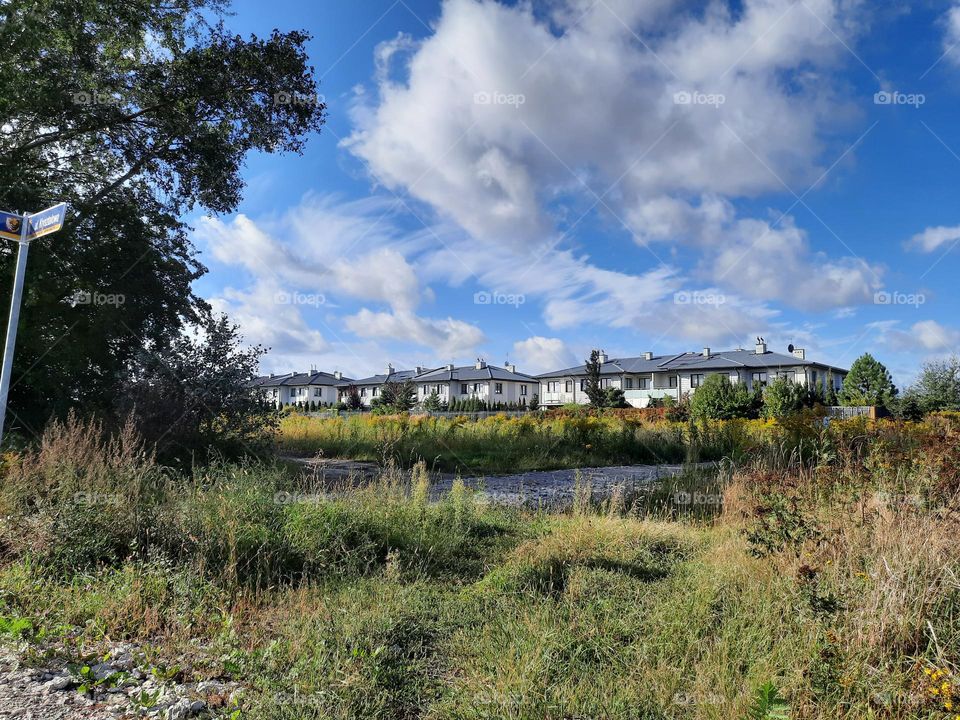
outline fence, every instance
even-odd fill
[[[512,417],[519,417],[528,415],[532,412],[528,410],[473,411],[440,411],[410,410],[410,416],[425,416],[445,418],[465,417],[474,420],[501,415]],[[303,413],[312,417],[324,418],[341,417],[347,417],[359,415],[371,415],[370,411],[345,411],[324,410]]]
[[[875,420],[878,416],[878,408],[875,406],[856,406],[852,407],[832,406],[827,408],[830,416],[842,419],[865,416]]]

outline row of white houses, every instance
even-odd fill
[[[352,387],[356,388],[364,407],[370,407],[385,383],[410,381],[415,385],[420,403],[434,392],[445,402],[475,398],[494,404],[528,406],[535,394],[541,406],[558,406],[570,403],[587,404],[585,389],[587,374],[584,364],[534,376],[517,371],[514,365],[494,366],[479,358],[474,365],[396,370],[389,363],[385,373],[361,379],[350,378],[339,372],[329,373],[316,371],[259,377],[253,384],[269,400],[280,406],[294,404],[331,406],[343,400]],[[754,348],[715,352],[706,347],[700,352],[659,355],[649,352],[637,357],[611,358],[601,351],[601,385],[622,389],[627,402],[634,407],[646,407],[654,399],[670,397],[676,400],[693,394],[708,375],[720,373],[727,374],[732,382],[745,384],[751,390],[779,377],[807,386],[832,386],[838,391],[848,370],[806,359],[806,351],[789,346],[787,354],[770,351],[761,337]]]

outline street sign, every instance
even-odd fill
[[[0,441],[2,439],[12,368],[28,251],[30,246],[30,240],[56,232],[62,228],[66,209],[66,203],[60,203],[35,214],[20,215],[0,211],[0,237],[19,241],[10,310],[2,362],[0,369]]]
[[[22,216],[11,213],[0,211],[0,237],[20,241],[22,228],[24,220]]]
[[[31,240],[37,238],[59,231],[62,227],[66,211],[66,203],[60,203],[51,207],[29,216],[28,223],[27,240]]]

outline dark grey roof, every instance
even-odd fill
[[[652,360],[646,360],[643,356],[618,359],[610,359],[601,365],[601,375],[619,375],[625,373],[641,373],[663,371],[661,363],[673,359],[676,355],[668,355],[664,356],[654,356]],[[573,367],[541,374],[535,377],[542,379],[547,378],[576,376],[585,374],[585,365],[581,365]]]
[[[251,387],[301,386],[309,385],[324,386],[337,386],[350,383],[351,379],[347,377],[337,378],[334,374],[323,372],[303,373],[294,372],[272,376],[266,376],[258,377],[250,383]]]
[[[847,370],[780,353],[769,351],[759,354],[752,350],[736,349],[738,350],[714,352],[708,357],[696,352],[687,352],[674,355],[654,356],[652,360],[636,357],[609,360],[601,365],[601,375],[613,375],[656,372],[711,370],[721,370],[809,366],[824,367],[843,373]],[[574,367],[537,375],[539,379],[585,375],[585,365]]]
[[[417,374],[417,370],[396,370],[389,374],[380,374],[352,381],[352,384],[357,386],[364,385],[381,385],[387,382],[402,382],[409,379],[413,379]]]
[[[451,370],[446,367],[440,368],[422,373],[416,376],[416,382],[474,381],[485,380],[495,380],[525,382],[531,382],[535,380],[533,376],[522,373],[514,372],[502,367],[487,365],[478,369],[475,365],[455,367]]]

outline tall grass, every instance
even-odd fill
[[[495,416],[482,419],[396,416],[358,416],[327,418],[287,415],[281,424],[280,447],[282,453],[304,456],[314,455],[397,464],[408,468],[423,461],[432,469],[478,474],[625,464],[655,464],[710,461],[740,452],[749,443],[750,427],[746,422],[688,424],[660,422],[654,423],[626,415],[553,416],[548,413],[517,417]]]
[[[43,653],[50,637],[68,637],[66,645],[87,656],[102,650],[104,638],[128,637],[150,645],[156,663],[179,664],[186,652],[194,678],[231,676],[246,690],[223,714],[270,720],[313,718],[744,718],[762,697],[783,697],[789,718],[823,720],[914,717],[953,720],[949,698],[960,691],[960,550],[957,545],[960,435],[955,425],[939,420],[924,424],[848,423],[783,425],[726,476],[678,479],[649,504],[624,496],[592,504],[585,489],[567,513],[512,511],[482,503],[460,483],[439,501],[431,500],[425,466],[386,471],[376,484],[329,489],[277,465],[213,464],[186,478],[156,466],[132,436],[114,441],[83,422],[53,427],[37,451],[5,458],[0,589],[0,627],[17,627]],[[102,537],[63,531],[85,523],[67,517],[88,512],[72,498],[93,489],[121,499],[96,525],[112,552],[88,552]],[[662,500],[678,492],[723,495],[719,513],[679,513]]]

